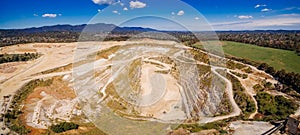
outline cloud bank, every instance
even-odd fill
[[[135,8],[142,8],[146,7],[146,3],[145,3],[138,1],[130,1],[129,4],[130,4],[130,8],[134,9]]]

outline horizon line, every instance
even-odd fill
[[[87,24],[83,23],[79,24],[69,24],[65,23],[67,24],[56,24],[50,25],[36,26],[20,28],[0,28],[0,30],[21,30],[32,29],[36,29],[44,27],[62,26],[66,25],[73,26],[90,25],[100,24],[111,25],[115,25],[117,27],[124,28],[128,27],[129,28],[137,28],[152,29],[158,31],[175,32],[212,32],[212,30],[202,30],[204,31],[199,30],[195,31],[181,30],[162,30],[154,28],[149,27],[133,26],[117,26],[116,24],[108,23],[101,23]],[[248,31],[300,31],[300,29],[290,29],[292,30],[286,29],[257,29],[249,30],[251,29],[237,30],[232,29],[230,30],[213,30],[216,32],[229,32]]]

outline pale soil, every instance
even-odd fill
[[[255,108],[256,108],[255,112],[250,115],[249,118],[249,119],[253,119],[258,112],[257,111],[258,109],[257,102],[254,97],[256,95],[257,91],[256,92],[253,88],[254,85],[258,84],[263,85],[262,82],[264,81],[271,82],[274,86],[274,84],[279,83],[273,77],[255,68],[251,67],[253,73],[247,73],[242,71],[238,69],[232,71],[237,72],[242,74],[246,74],[249,76],[245,79],[241,79],[243,78],[237,76],[233,74],[232,75],[236,77],[240,82],[245,89],[248,95],[250,95],[255,104]],[[274,95],[274,93],[271,94]],[[281,94],[283,94],[282,92]]]
[[[13,94],[17,90],[29,80],[23,80],[33,74],[38,73],[42,71],[65,65],[72,62],[73,60],[72,54],[76,44],[59,43],[53,45],[58,45],[60,44],[61,46],[49,48],[48,46],[51,44],[43,43],[35,43],[33,44],[24,44],[12,46],[3,47],[3,48],[0,53],[22,53],[24,52],[19,52],[17,51],[23,48],[33,48],[34,45],[39,44],[40,46],[35,48],[37,52],[43,54],[41,57],[33,61],[28,62],[24,65],[23,70],[18,70],[1,83],[0,88],[2,90],[0,93],[0,97],[2,97],[9,94]]]
[[[296,110],[295,115],[300,115],[300,106],[297,111]]]
[[[67,120],[69,118],[68,117],[72,118],[72,111],[76,108],[76,104],[77,104],[75,100],[73,100],[76,96],[73,90],[69,87],[67,83],[62,81],[61,78],[55,77],[54,78],[53,82],[50,86],[42,87],[38,87],[26,98],[24,106],[22,110],[24,112],[22,117],[23,121],[26,121],[26,125],[29,125],[35,128],[31,128],[33,131],[36,128],[40,128],[44,129],[48,126],[52,124],[50,117]],[[52,107],[54,111],[50,111]]]
[[[234,121],[236,122],[232,122],[229,126],[230,130],[234,131],[233,132],[233,135],[260,135],[272,128],[274,127],[274,126],[267,122],[250,121]]]
[[[257,113],[258,108],[257,103],[257,102],[254,97],[256,95],[256,91],[253,88],[254,85],[256,84],[260,84],[262,80],[261,78],[256,76],[252,74],[248,74],[248,77],[246,79],[242,79],[242,78],[235,76],[237,75],[231,74],[234,76],[239,79],[240,82],[245,89],[248,95],[250,95],[255,104],[255,108],[256,108],[254,113],[250,114],[249,119],[253,119],[254,117]],[[240,73],[245,74],[245,73],[239,70],[233,70],[236,72]],[[252,71],[255,73],[253,74],[257,73],[257,71]],[[253,70],[255,69],[251,69]]]
[[[201,119],[200,123],[207,123],[216,121],[225,119],[236,116],[240,115],[241,111],[237,104],[236,103],[234,99],[234,97],[232,89],[232,85],[231,81],[226,78],[218,73],[218,72],[215,71],[218,69],[224,69],[222,70],[226,69],[221,67],[216,67],[212,66],[212,72],[214,73],[221,78],[226,82],[226,92],[228,93],[228,97],[230,101],[233,108],[233,110],[230,114],[222,116],[213,117],[211,118],[207,118]]]
[[[35,51],[36,52],[42,54],[42,56],[36,60],[25,62],[21,62],[17,65],[13,65],[18,67],[14,72],[10,73],[0,73],[1,78],[1,82],[0,89],[3,89],[0,93],[0,98],[6,95],[10,94],[14,94],[14,92],[31,79],[24,80],[34,74],[51,69],[69,64],[74,62],[74,54],[79,55],[78,58],[82,55],[87,55],[91,53],[99,50],[101,45],[101,50],[115,45],[119,45],[119,42],[106,42],[100,44],[96,42],[81,42],[79,43],[36,43],[22,44],[10,46],[2,47],[0,53],[14,53],[16,54],[21,53],[25,53],[25,50],[30,50],[29,52]],[[83,53],[79,51],[75,52],[76,47],[79,46],[78,50],[82,49]],[[121,43],[124,44],[126,43]]]
[[[18,65],[21,65],[21,62],[11,62],[13,63],[8,63],[0,64],[0,73],[2,73],[6,74],[15,72],[18,68],[17,69]],[[0,80],[1,82],[1,78]]]
[[[218,135],[219,133],[220,132],[215,129],[210,129],[208,130],[203,130],[199,132],[189,134],[192,135]]]
[[[64,80],[68,81],[69,85],[63,85],[61,88],[58,83],[47,88],[37,88],[27,101],[25,108],[32,112],[42,112],[38,109],[45,108],[49,108],[55,102],[66,99],[71,100],[75,98],[76,94],[90,99],[95,98],[91,91],[75,91],[71,92],[70,88],[74,88],[73,80],[81,77],[82,84],[86,84],[86,89],[93,87],[102,88],[98,91],[103,95],[103,99],[97,99],[99,104],[105,97],[108,96],[105,90],[106,86],[116,79],[115,76],[105,72],[99,76],[90,76],[89,72],[91,72],[95,69],[96,71],[100,71],[116,63],[103,59],[97,60],[92,63],[84,63],[78,66],[77,78],[73,76],[72,71],[63,71],[46,74],[36,74],[43,71],[67,65],[71,63],[77,62],[85,59],[87,55],[113,46],[137,43],[143,43],[146,41],[135,41],[113,42],[109,41],[100,43],[94,42],[66,43],[37,43],[25,44],[3,47],[0,53],[12,53],[37,52],[42,54],[42,56],[36,60],[25,62],[19,62],[9,65],[0,65],[0,90],[1,88],[0,98],[9,94],[13,94],[27,82],[34,79],[47,78],[51,78],[57,76],[64,76]],[[172,66],[156,60],[143,59],[146,61],[155,63],[161,65],[160,67],[150,64],[143,64],[141,80],[141,86],[144,90],[142,96],[146,96],[152,93],[157,86],[149,85],[151,81],[151,77],[155,76],[165,81],[166,86],[158,88],[163,88],[164,92],[161,97],[156,97],[160,100],[150,99],[150,101],[155,101],[149,106],[141,107],[139,111],[146,116],[152,116],[161,120],[169,120],[175,117],[175,118],[184,119],[186,114],[180,109],[173,109],[177,106],[179,108],[181,107],[182,96],[180,94],[181,87],[173,76],[169,74],[156,73],[157,70],[169,70]],[[206,118],[200,121],[204,123],[220,120],[239,115],[241,111],[234,101],[231,82],[226,78],[222,76],[215,71],[217,69],[227,69],[225,68],[212,66],[212,72],[225,81],[226,85],[226,91],[234,110],[228,115]],[[254,74],[249,74],[247,79],[239,79],[249,95],[254,99],[253,96],[257,93],[253,90],[252,86],[260,82],[266,78],[273,83],[277,82],[268,75],[252,67],[254,71]],[[146,40],[149,42],[159,44],[176,44],[172,41],[166,41]],[[64,107],[69,111],[68,107],[73,105],[62,102],[62,104],[57,111],[64,112]],[[238,133],[243,133],[247,128],[247,126],[241,128],[237,128]],[[100,83],[96,85],[88,85],[90,79]],[[255,112],[250,116],[251,118],[257,113]],[[117,74],[121,71],[117,70],[114,74]],[[42,92],[46,93],[46,96],[42,96]],[[36,107],[38,104],[39,101],[41,107]],[[143,103],[147,103],[149,101],[140,101]],[[257,127],[251,127],[255,131]],[[95,66],[95,68],[91,68],[91,66]],[[261,129],[263,131],[267,130]]]
[[[153,60],[150,62],[155,62],[161,64],[159,65],[163,65],[163,68],[158,68],[157,66],[150,64],[143,64],[142,71],[141,81],[142,95],[142,101],[139,101],[146,105],[145,106],[140,108],[141,113],[146,116],[153,116],[154,118],[158,118],[162,120],[172,120],[172,118],[176,118],[184,120],[185,118],[185,113],[181,111],[180,107],[181,97],[178,86],[176,85],[177,81],[171,74],[164,74],[156,73],[155,71],[167,70],[170,69],[170,66],[159,61],[155,61]],[[155,76],[159,77],[163,80],[160,81],[166,81],[164,83],[162,82],[151,83],[151,81],[158,81],[160,80],[154,80],[152,79],[157,79],[159,78],[154,78]],[[164,89],[158,89],[158,85],[165,85],[161,87]],[[178,109],[174,109],[174,106],[178,106]],[[150,95],[152,94],[160,94],[158,95]],[[149,96],[149,98],[146,97]],[[157,99],[152,99],[155,98]]]

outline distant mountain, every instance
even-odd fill
[[[120,27],[113,24],[98,23],[96,24],[91,24],[73,25],[67,25],[69,24],[63,25],[56,25],[50,26],[36,27],[21,29],[4,29],[0,30],[1,31],[6,31],[23,32],[30,33],[49,32],[64,32],[62,31],[71,32],[82,32],[82,31],[86,32],[90,32],[95,33],[115,31],[118,32],[125,32],[136,31],[140,32],[153,31],[157,31],[157,30],[149,28],[137,27]]]
[[[226,31],[215,31],[218,33],[299,33],[300,31],[300,30],[230,30]]]
[[[95,23],[97,24],[91,24],[71,25],[67,24],[59,25],[36,27],[21,29],[0,29],[0,32],[4,32],[23,33],[29,33],[52,32],[83,32],[81,31],[87,32],[98,33],[105,32],[109,32],[113,31],[118,32],[130,32],[134,31],[138,32],[157,31],[161,31],[154,29],[150,28],[136,27],[122,27],[114,25],[115,24]],[[236,30],[230,30],[228,31],[215,31],[218,33],[289,33],[300,32],[300,30],[240,30],[242,31]],[[185,31],[162,31],[165,32],[187,32]]]

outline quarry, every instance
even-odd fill
[[[30,83],[30,90],[19,104],[18,110],[24,112],[17,117],[26,127],[37,133],[45,132],[49,126],[65,121],[74,121],[82,124],[92,123],[103,132],[114,134],[129,134],[134,131],[138,133],[150,133],[164,134],[170,131],[170,127],[176,127],[182,124],[203,124],[210,123],[240,116],[254,120],[258,115],[258,107],[255,95],[259,92],[254,86],[269,82],[272,88],[277,82],[272,76],[252,66],[224,58],[224,57],[186,46],[174,41],[143,39],[145,40],[122,41],[90,42],[58,43],[34,43],[14,45],[1,48],[1,53],[17,53],[32,52],[42,54],[39,58],[31,61],[0,64],[0,91],[2,115],[9,110],[13,111],[15,107],[10,107],[13,99],[3,98],[9,95],[14,95]],[[243,94],[246,102],[237,101],[237,94]],[[232,129],[237,129],[238,125],[243,122],[238,121],[231,124]],[[290,98],[289,96],[279,92],[267,91],[267,93],[281,95]],[[90,126],[83,126],[82,132],[88,132]],[[265,130],[273,126],[263,123]],[[237,92],[236,87],[243,87],[241,91]],[[147,127],[155,125],[155,130]],[[118,126],[112,127],[117,123],[123,123]],[[125,131],[121,129],[125,127],[130,127]],[[246,110],[250,105],[253,110]],[[6,124],[1,124],[4,128]]]

